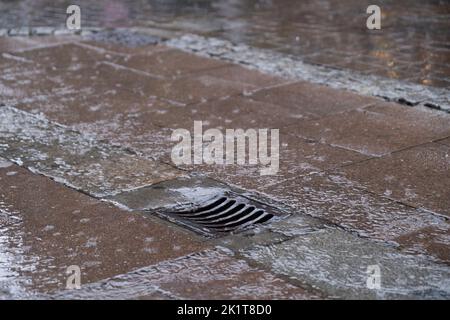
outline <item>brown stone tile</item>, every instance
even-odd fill
[[[155,123],[161,126],[175,129],[180,128],[192,129],[194,121],[202,121],[205,129],[212,128],[225,129],[272,128],[282,128],[290,124],[296,123],[297,119],[293,116],[284,108],[272,104],[254,100],[248,97],[236,96],[190,105],[186,107],[181,107],[167,102],[159,108],[148,108],[149,114],[154,119]],[[273,113],[276,109],[276,114]]]
[[[17,222],[2,226],[0,251],[3,258],[0,262],[0,269],[7,274],[6,294],[16,295],[24,291],[31,294],[33,291],[46,292],[65,288],[67,267],[71,265],[81,266],[81,281],[82,285],[163,261],[205,249],[205,245],[198,241],[196,237],[172,225],[167,224],[157,219],[136,213],[126,212],[64,187],[42,176],[34,175],[20,167],[12,166],[0,169],[0,199],[2,210],[17,218]]]
[[[133,55],[137,54],[144,55],[149,55],[154,53],[163,52],[171,49],[170,48],[160,44],[139,46],[137,47],[132,47],[111,43],[101,42],[93,40],[81,41],[82,45],[92,46],[93,49],[111,51],[117,54],[122,55]]]
[[[245,84],[226,80],[208,75],[192,75],[192,76],[174,80],[161,81],[157,83],[144,83],[144,90],[147,94],[184,104],[190,104],[225,98],[241,94],[256,89],[254,85]]]
[[[450,116],[442,113],[412,108],[395,104],[382,103],[377,105],[358,110],[354,110],[312,121],[299,121],[295,127],[290,127],[294,133],[306,138],[317,140],[344,148],[357,151],[367,155],[378,156],[397,150],[435,140],[450,135]]]
[[[66,35],[62,36],[54,35],[50,35],[46,36],[33,36],[29,38],[32,41],[37,44],[37,48],[41,47],[50,46],[60,45],[80,42],[82,39],[82,37],[77,35]]]
[[[395,238],[394,241],[400,244],[401,248],[403,248],[414,253],[422,253],[426,252],[439,260],[444,262],[450,266],[450,252],[449,248],[450,242],[450,225],[446,223],[444,224],[429,226]]]
[[[50,92],[55,87],[59,87],[52,80],[48,79],[46,83],[43,83],[42,79],[45,79],[45,70],[36,66],[32,60],[25,59],[17,56],[16,53],[7,53],[0,56],[0,66],[1,70],[0,75],[0,90],[2,97],[2,103],[16,103],[20,99],[31,97],[35,97],[35,99]],[[42,85],[38,88],[34,86],[34,79],[41,79]]]
[[[258,191],[264,190],[267,186],[279,183],[285,180],[314,173],[319,172],[366,159],[366,157],[358,153],[306,140],[286,133],[286,130],[281,129],[280,135],[279,158],[279,171],[273,175],[261,175],[261,170],[270,166],[260,164],[254,165],[250,165],[246,159],[246,165],[240,165],[236,164],[226,165],[207,164],[186,166],[179,167],[200,174],[206,174],[211,177],[247,190]]]
[[[444,215],[450,216],[450,147],[435,143],[431,143],[407,149],[378,159],[373,159],[369,161],[344,168],[342,170],[348,178],[357,181],[372,191],[411,205],[415,207],[422,207]]]
[[[0,37],[0,54],[4,53],[21,51],[24,50],[32,48],[37,47],[37,46],[36,42],[29,38],[25,37]]]
[[[359,184],[338,175],[315,174],[289,180],[263,189],[263,193],[269,197],[291,207],[298,214],[306,214],[316,217],[325,219],[350,231],[355,231],[361,236],[384,241],[400,242],[405,249],[411,250],[438,258],[445,258],[431,244],[435,242],[436,247],[440,246],[440,239],[444,237],[449,226],[448,222],[442,218],[433,215],[427,211],[406,206],[382,196],[378,196],[368,192]],[[418,239],[428,237],[426,228],[435,228],[435,236],[428,241],[431,243],[421,249],[410,245],[400,237],[416,233]]]
[[[124,87],[114,87],[110,90],[102,90],[100,87],[98,93],[86,87],[79,90],[86,93],[78,96],[69,91],[59,94],[53,94],[41,99],[32,100],[32,98],[24,100],[16,104],[16,107],[34,113],[43,113],[50,119],[59,123],[67,125],[87,125],[102,122],[109,127],[113,126],[116,119],[123,117],[129,119],[148,113],[148,117],[144,118],[148,125],[157,124],[157,122],[153,115],[158,115],[173,104],[171,102],[159,100],[154,97],[146,97],[135,93]],[[139,81],[139,75],[134,79]],[[107,70],[108,66],[105,66],[105,73]],[[110,120],[110,125],[106,122]]]
[[[0,154],[5,157],[23,165],[31,170],[44,174],[92,195],[103,196],[155,183],[181,176],[184,173],[170,166],[141,156],[126,149],[93,139],[88,132],[80,133],[49,121],[42,116],[36,116],[11,107],[2,107],[0,111],[0,130],[2,134],[0,138]]]
[[[184,75],[198,72],[202,70],[220,67],[226,65],[226,63],[218,60],[202,57],[175,49],[172,49],[161,52],[154,52],[149,55],[143,54],[128,56],[121,58],[118,63],[131,68],[153,74],[169,78],[175,78]]]
[[[320,293],[307,291],[291,284],[269,273],[250,266],[243,260],[233,258],[229,253],[216,249],[205,251],[177,259],[159,263],[153,266],[147,267],[88,286],[85,290],[81,289],[74,292],[64,292],[55,296],[56,298],[83,299],[128,299],[132,298],[145,299],[153,299],[156,292],[162,292],[176,299],[279,299],[283,300],[294,299],[316,299],[320,297]]]
[[[286,108],[299,118],[316,119],[333,114],[366,106],[377,102],[378,100],[371,98],[361,96],[345,91],[333,89],[324,86],[302,82],[296,82],[296,83],[259,91],[252,95],[253,99],[282,106]]]
[[[258,88],[262,88],[276,85],[288,82],[290,80],[283,79],[275,76],[262,73],[256,70],[249,69],[239,65],[229,64],[225,66],[217,68],[210,69],[198,72],[199,74],[212,76],[226,80],[240,83],[252,85]]]
[[[438,143],[443,144],[449,146],[450,146],[450,138],[448,138],[441,140],[437,141]]]
[[[87,47],[74,43],[60,45],[41,48],[18,53],[16,55],[23,58],[34,61],[37,64],[41,65],[47,69],[48,71],[57,69],[61,69],[72,72],[72,75],[84,66],[89,66],[98,61],[113,61],[119,57],[116,56],[110,52],[98,50],[93,50]]]
[[[74,128],[82,132],[88,133],[96,139],[106,141],[110,144],[132,149],[145,157],[158,160],[170,161],[170,156],[172,149],[176,142],[171,141],[172,130],[167,128],[162,128],[152,124],[153,119],[149,113],[141,113],[136,112],[128,114],[119,113],[110,119],[104,119],[89,123],[81,123],[73,125]]]
[[[74,44],[48,47],[13,54],[0,61],[2,72],[0,79],[0,85],[5,93],[7,102],[14,104],[21,102],[28,104],[33,102],[52,103],[47,101],[51,99],[57,102],[58,97],[67,97],[71,98],[94,94],[99,95],[104,92],[110,91],[130,80],[129,72],[120,73],[111,66],[100,63],[103,59],[107,60],[107,56]],[[132,82],[130,90],[136,82]]]

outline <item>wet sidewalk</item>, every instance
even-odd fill
[[[332,0],[298,1],[289,0],[267,1],[263,0],[183,1],[143,1],[137,0],[115,1],[100,0],[96,1],[77,1],[82,10],[82,27],[121,28],[139,27],[163,30],[169,33],[182,34],[190,33],[229,40],[235,43],[268,49],[295,57],[309,64],[326,66],[364,75],[372,75],[431,87],[450,88],[449,78],[450,74],[450,32],[450,6],[448,1],[437,0],[431,1],[385,0],[375,3],[381,7],[382,17],[381,30],[367,30],[366,25],[367,16],[366,10],[369,5],[376,4],[371,1],[352,0],[340,1]],[[65,28],[66,8],[71,3],[64,0],[52,1],[29,1],[0,1],[0,28],[11,29],[25,26]]]
[[[450,114],[419,106],[411,107],[303,81],[298,81],[252,70],[225,60],[207,58],[180,50],[163,43],[129,46],[78,36],[0,37],[0,229],[0,298],[108,298],[177,299],[207,298],[241,299],[393,298],[450,298],[450,223]],[[194,120],[203,121],[205,128],[275,128],[280,130],[280,170],[275,176],[261,176],[259,165],[203,165],[175,166],[170,156],[175,144],[170,138],[173,130],[181,128],[192,130]],[[160,218],[153,210],[167,206],[173,199],[162,196],[161,190],[188,195],[207,189],[229,189],[247,199],[287,213],[283,218],[244,232],[217,237],[206,237],[180,225]],[[82,272],[81,290],[66,290],[67,266],[79,265]],[[367,268],[374,265],[381,269],[381,289],[367,287]]]

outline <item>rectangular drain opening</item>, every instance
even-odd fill
[[[287,216],[287,214],[268,205],[247,198],[231,192],[218,195],[211,199],[195,205],[191,204],[186,206],[164,210],[158,210],[153,213],[164,219],[165,219],[208,237],[218,237],[241,232],[278,220]]]
[[[165,181],[149,186],[127,191],[110,197],[105,200],[127,208],[132,211],[139,211],[154,215],[207,237],[215,238],[237,233],[280,220],[290,215],[273,201],[249,194],[242,190],[230,187],[221,182],[201,176],[193,176],[189,177],[181,177]]]

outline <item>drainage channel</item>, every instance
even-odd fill
[[[232,234],[236,234],[259,226],[263,227],[290,215],[285,211],[259,201],[248,198],[243,191],[231,188],[208,178],[180,178],[116,195],[108,200],[138,211],[157,216],[208,238],[216,238]]]

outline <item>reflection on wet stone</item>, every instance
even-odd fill
[[[85,27],[156,27],[165,30],[174,30],[213,36],[258,47],[266,48],[301,57],[308,62],[351,70],[364,73],[368,72],[395,79],[401,79],[429,86],[449,87],[449,63],[448,32],[435,32],[435,30],[448,30],[448,6],[443,2],[418,2],[412,3],[405,0],[383,3],[382,30],[367,30],[366,25],[367,16],[365,10],[373,2],[353,0],[337,5],[331,0],[304,1],[300,4],[292,0],[272,1],[254,0],[238,1],[226,0],[219,3],[212,1],[146,1],[129,1],[112,4],[105,0],[95,2],[79,1],[85,12],[83,20]],[[26,4],[34,14],[27,15],[12,2],[1,2],[0,7],[1,16],[0,28],[11,28],[25,26],[44,26],[63,27],[65,19],[64,1],[44,1],[36,2],[28,0]],[[332,61],[338,53],[343,59]],[[413,66],[405,69],[405,63]]]
[[[167,165],[143,158],[126,150],[98,142],[86,136],[57,124],[50,122],[43,117],[38,116],[9,107],[1,108],[0,130],[2,134],[0,138],[0,149],[1,155],[36,172],[49,176],[62,183],[96,196],[103,196],[117,193],[123,190],[140,187],[173,178],[183,174]]]

